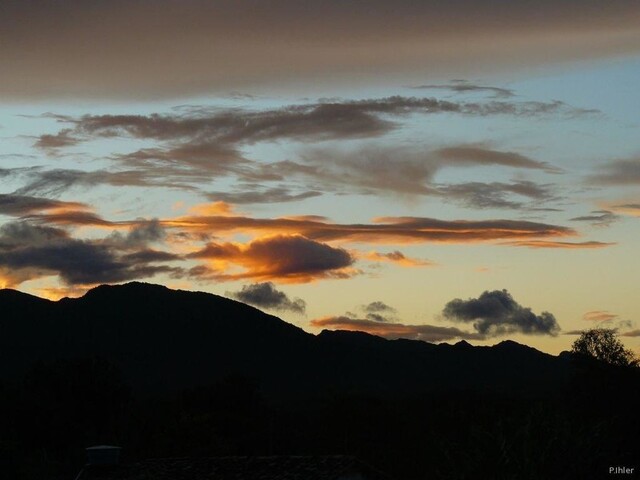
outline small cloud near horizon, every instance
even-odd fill
[[[242,286],[241,291],[227,291],[226,295],[242,302],[266,309],[271,309],[281,311],[290,311],[299,314],[305,314],[306,310],[306,302],[299,298],[290,298],[283,292],[278,290],[272,282],[265,282]]]

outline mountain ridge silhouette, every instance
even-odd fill
[[[0,308],[3,314],[0,326],[0,378],[10,378],[25,372],[35,363],[77,358],[100,357],[117,366],[134,389],[146,393],[168,392],[205,385],[230,375],[241,375],[256,379],[266,393],[278,396],[313,395],[328,391],[349,391],[396,394],[444,390],[484,389],[503,391],[546,391],[561,386],[571,372],[566,356],[555,357],[508,339],[492,347],[475,347],[464,341],[453,344],[434,344],[417,340],[389,340],[363,332],[324,330],[316,336],[242,302],[209,293],[170,289],[164,286],[138,282],[119,285],[100,285],[80,297],[51,301],[14,290],[0,290]]]

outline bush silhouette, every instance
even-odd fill
[[[638,366],[639,362],[631,350],[625,349],[624,345],[618,338],[615,329],[599,328],[595,328],[583,332],[577,340],[573,343],[572,348],[573,353],[590,357],[600,360],[613,365],[622,366]]]

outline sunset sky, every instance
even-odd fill
[[[569,348],[578,331],[598,325],[617,328],[626,346],[640,353],[640,4],[637,0],[495,1],[244,1],[34,1],[0,4],[0,286],[51,298],[80,295],[94,285],[138,280],[219,294],[250,303],[316,334],[323,328],[365,330],[382,336],[489,345],[509,338],[554,354]]]

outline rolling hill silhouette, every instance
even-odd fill
[[[124,285],[96,287],[77,300],[67,298],[53,302],[11,290],[0,291],[0,308],[3,313],[0,322],[0,374],[6,378],[22,374],[36,361],[97,357],[104,359],[118,367],[136,391],[156,393],[204,385],[234,373],[258,379],[265,392],[276,395],[303,395],[328,390],[385,393],[477,388],[515,391],[553,390],[566,381],[569,367],[566,358],[551,356],[511,341],[505,341],[493,347],[472,347],[467,343],[435,345],[420,341],[384,339],[361,332],[325,331],[316,336],[245,304],[208,293],[172,290],[162,286],[130,282]]]

